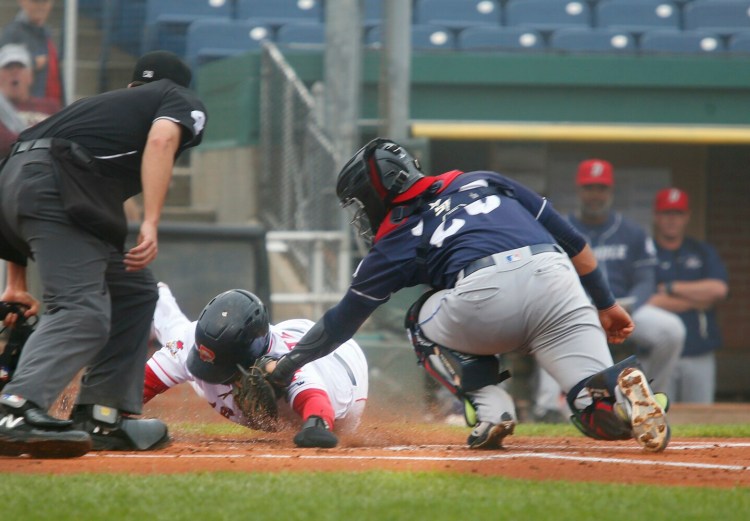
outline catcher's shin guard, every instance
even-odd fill
[[[625,368],[641,368],[635,356],[631,356],[612,366],[581,381],[567,393],[567,402],[572,412],[571,421],[583,434],[594,439],[609,440],[625,440],[633,437],[632,430],[628,417],[617,403],[617,378]],[[582,409],[575,402],[585,388],[593,402]]]
[[[664,450],[669,442],[670,430],[666,418],[666,409],[669,403],[665,395],[654,395],[638,362],[633,356],[580,382],[568,393],[567,400],[573,414],[570,421],[585,435],[595,439],[612,440],[623,440],[633,438],[647,451],[657,452]],[[593,402],[582,410],[575,405],[578,395],[586,388]]]
[[[405,325],[418,359],[418,364],[423,366],[425,370],[430,376],[463,402],[466,424],[473,427],[477,422],[477,408],[489,405],[486,403],[477,403],[476,395],[481,389],[498,384],[510,377],[509,371],[501,370],[499,357],[492,355],[481,356],[462,353],[433,342],[425,337],[418,323],[419,309],[433,292],[428,292],[412,305],[406,316]],[[502,400],[489,399],[485,401],[499,404]],[[492,396],[492,393],[483,392],[482,396]]]

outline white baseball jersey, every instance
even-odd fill
[[[163,347],[152,356],[147,365],[162,383],[170,387],[186,382],[220,414],[233,422],[243,425],[247,424],[245,417],[235,405],[231,391],[231,385],[211,384],[194,377],[187,368],[188,353],[194,344],[196,322],[190,322],[181,311],[167,286],[159,283],[159,299],[155,310],[153,328],[156,338]],[[294,399],[303,391],[309,389],[318,389],[326,392],[332,404],[336,421],[343,420],[340,427],[346,430],[354,430],[359,422],[368,394],[368,369],[366,359],[359,345],[353,340],[349,340],[329,355],[304,366],[296,375],[287,392],[286,400],[279,400],[280,414],[291,414]],[[290,351],[314,323],[305,319],[292,319],[270,326],[270,346],[268,354],[280,356]]]

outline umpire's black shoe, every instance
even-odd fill
[[[5,394],[0,397],[0,455],[7,456],[17,456],[28,454],[36,458],[72,458],[82,456],[92,449],[92,438],[85,432],[72,429],[72,422],[68,420],[62,420],[52,417],[33,403],[15,395]]]
[[[170,443],[167,426],[161,421],[157,419],[138,419],[122,416],[117,409],[98,405],[77,405],[73,413],[72,419],[75,427],[88,433],[91,437],[94,451],[144,451],[162,448]]]
[[[301,430],[295,436],[293,440],[298,447],[309,448],[334,448],[338,443],[338,439],[335,434],[331,431],[327,423],[321,417],[315,416],[310,416],[304,423]]]

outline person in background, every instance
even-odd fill
[[[729,291],[727,270],[715,249],[708,243],[686,236],[686,229],[690,220],[689,196],[686,192],[677,188],[668,188],[658,192],[654,200],[653,229],[659,263],[657,274],[657,293],[650,298],[649,303],[677,314],[685,326],[687,334],[682,354],[673,373],[667,392],[674,401],[710,404],[714,402],[716,383],[716,366],[715,351],[723,345],[716,312],[716,305],[727,297]]]
[[[577,213],[568,215],[569,223],[586,238],[617,300],[632,316],[636,328],[630,338],[645,371],[653,379],[652,386],[655,391],[666,391],[685,342],[685,328],[679,317],[670,311],[652,304],[648,301],[656,291],[656,274],[657,260],[654,242],[640,226],[612,209],[614,197],[614,175],[612,163],[601,159],[589,159],[580,163],[577,169],[576,180],[579,209]],[[542,409],[559,410],[558,392],[554,389],[554,382],[540,370],[539,386],[536,391],[537,397],[535,415],[542,414]]]
[[[20,10],[15,19],[5,26],[0,37],[0,44],[13,43],[25,45],[32,56],[34,80],[32,88],[32,95],[39,98],[50,98],[55,100],[61,105],[65,105],[62,78],[58,49],[51,36],[51,32],[47,25],[47,21],[54,5],[54,0],[18,0]]]
[[[437,176],[425,176],[417,159],[402,146],[386,138],[376,138],[359,150],[339,172],[335,191],[342,205],[355,210],[353,222],[370,248],[357,267],[346,295],[306,332],[293,349],[277,360],[261,356],[260,363],[272,384],[281,389],[289,387],[300,368],[332,352],[355,333],[368,317],[398,290],[423,284],[432,287],[408,309],[404,323],[421,366],[464,403],[465,424],[473,428],[467,439],[468,449],[493,450],[502,448],[502,440],[514,431],[517,416],[512,398],[500,385],[508,373],[501,370],[499,356],[514,351],[531,354],[555,379],[565,392],[577,428],[591,438],[613,440],[635,439],[646,451],[664,451],[671,437],[664,406],[653,393],[635,356],[614,364],[606,341],[621,343],[634,331],[630,315],[617,303],[587,241],[539,194],[497,172],[453,170]]]
[[[0,300],[24,304],[26,317],[38,314],[41,305],[29,292],[26,267],[29,259],[34,259],[45,307],[36,328],[27,340],[13,376],[0,395],[0,454],[9,456],[78,457],[91,450],[151,450],[169,442],[166,425],[159,421],[133,417],[141,414],[144,370],[151,322],[158,297],[156,282],[147,266],[159,255],[158,228],[175,161],[183,151],[200,144],[207,118],[204,105],[189,88],[193,73],[175,53],[154,50],[138,59],[129,86],[82,99],[23,132],[0,169],[0,258],[7,260],[6,281]],[[71,422],[51,417],[47,412],[62,390],[85,368]],[[142,192],[144,212],[135,246],[126,250],[127,225],[123,209],[123,201]],[[4,326],[12,326],[19,317],[14,312],[5,316]]]
[[[50,98],[39,98],[31,95],[31,88],[33,77],[31,59],[30,55],[24,46],[17,44],[6,44],[0,48],[0,158],[7,156],[11,146],[17,139],[20,132],[25,129],[38,123],[61,109],[60,102]]]

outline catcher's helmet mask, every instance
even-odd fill
[[[204,308],[196,324],[195,333],[195,344],[188,355],[187,368],[197,378],[212,384],[229,384],[239,376],[238,366],[248,368],[261,356],[268,351],[270,341],[269,316],[266,307],[258,297],[249,291],[238,289],[233,289],[217,295]]]
[[[386,138],[376,138],[363,147],[347,162],[338,175],[336,192],[343,208],[353,208],[354,214],[351,223],[369,246],[370,246],[395,197],[409,189],[415,182],[424,177],[418,160],[412,156],[400,145]]]

